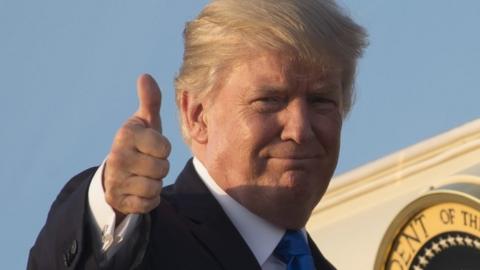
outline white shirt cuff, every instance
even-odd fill
[[[130,214],[119,224],[117,228],[115,226],[116,215],[113,209],[105,200],[105,193],[103,187],[103,173],[106,161],[105,160],[97,170],[90,184],[88,192],[88,201],[90,216],[96,230],[97,239],[101,239],[101,251],[106,255],[107,259],[111,258],[120,247],[122,242],[128,237],[135,228],[138,222],[139,214]]]

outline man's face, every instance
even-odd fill
[[[339,70],[323,71],[307,70],[300,65],[291,63],[279,55],[265,53],[236,65],[216,93],[212,103],[205,112],[208,137],[205,147],[203,162],[214,179],[227,193],[251,211],[277,225],[286,228],[300,228],[304,226],[313,209],[325,192],[337,163],[342,122],[341,85]]]

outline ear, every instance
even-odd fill
[[[181,96],[180,102],[181,116],[187,132],[188,132],[192,140],[193,140],[200,144],[204,144],[208,142],[207,122],[206,117],[206,113],[204,104],[195,99],[194,96],[187,91],[182,91]]]

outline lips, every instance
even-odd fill
[[[270,153],[269,157],[272,158],[278,159],[295,160],[296,160],[317,159],[321,157],[322,155],[317,152],[307,151],[298,151],[292,152],[280,151],[276,151],[271,153]]]
[[[320,157],[318,156],[280,156],[278,157],[272,156],[271,159],[275,159],[289,161],[289,160],[294,161],[310,160],[317,159]]]

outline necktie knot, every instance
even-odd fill
[[[315,269],[310,249],[304,236],[301,231],[286,230],[287,231],[274,251],[274,255],[283,262],[287,265],[287,270],[313,270]]]

